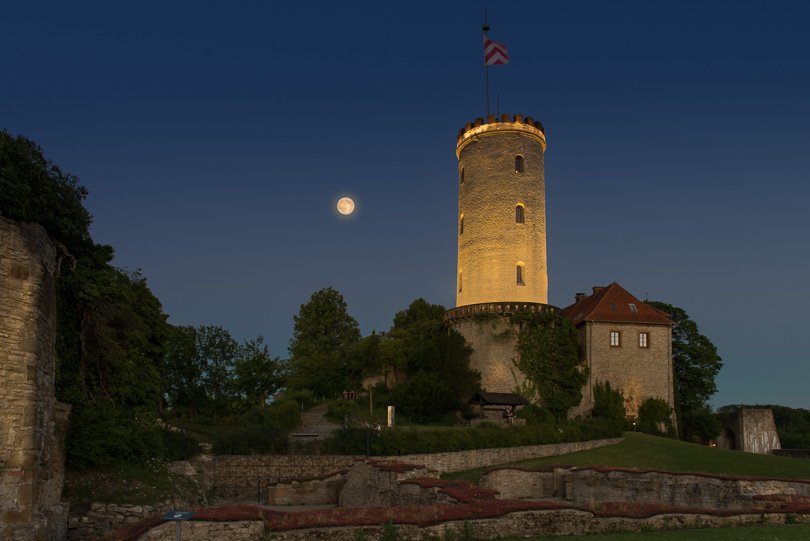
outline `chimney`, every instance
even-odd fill
[[[592,288],[593,294],[596,294],[606,288],[603,286],[593,286]]]
[[[585,293],[581,292],[575,294],[575,303],[579,303],[586,299],[589,296]]]

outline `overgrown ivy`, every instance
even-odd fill
[[[519,326],[517,337],[517,349],[520,357],[514,363],[527,379],[520,393],[537,401],[544,407],[553,413],[557,419],[564,419],[569,409],[579,404],[582,398],[582,387],[587,380],[588,370],[580,363],[579,346],[577,332],[571,321],[559,314],[520,312],[512,316],[511,321]]]

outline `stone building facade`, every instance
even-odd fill
[[[54,400],[55,278],[57,266],[56,250],[42,227],[34,224],[22,224],[0,217],[0,383],[0,519],[0,539],[12,539],[16,541],[38,541],[64,538],[67,519],[67,505],[60,502],[64,476],[64,438],[69,407]]]
[[[624,396],[626,413],[630,417],[637,417],[639,405],[649,398],[659,398],[665,400],[674,410],[674,387],[672,363],[672,322],[667,315],[636,298],[615,282],[606,287],[594,287],[592,295],[578,294],[575,303],[563,309],[563,314],[571,320],[578,329],[581,356],[584,364],[589,369],[589,378],[585,388],[581,405],[573,411],[572,415],[585,413],[593,407],[593,387],[598,382],[609,382],[612,388],[621,390]]]

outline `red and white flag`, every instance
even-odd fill
[[[493,41],[486,36],[484,36],[484,61],[485,65],[492,65],[507,64],[509,61],[508,50],[505,44]]]

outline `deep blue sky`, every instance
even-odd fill
[[[457,199],[455,141],[458,128],[484,112],[480,2],[377,2],[18,2],[4,6],[0,26],[4,65],[0,71],[0,127],[36,140],[55,163],[78,175],[89,190],[95,240],[115,246],[117,266],[142,270],[174,324],[222,324],[240,340],[264,334],[275,354],[286,356],[294,312],[318,289],[330,285],[342,292],[364,333],[388,329],[394,313],[418,296],[448,306],[454,305]],[[636,295],[681,305],[718,347],[725,362],[714,404],[771,402],[810,408],[807,307],[810,303],[810,172],[810,4],[803,2],[646,2],[489,2],[491,37],[508,45],[512,62],[491,71],[502,111],[534,116],[545,123],[549,145],[546,158],[550,303],[569,305],[576,292],[617,281]],[[339,219],[333,205],[343,193],[355,196],[359,209],[351,219]]]

